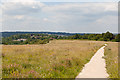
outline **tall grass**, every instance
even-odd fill
[[[106,65],[107,71],[109,75],[109,78],[118,78],[118,43],[116,42],[108,42],[108,45],[105,49],[105,53]]]
[[[85,64],[89,61],[94,54],[104,43],[99,41],[99,42],[94,41],[90,41],[72,40],[54,40],[49,43],[50,44],[32,45],[3,45],[2,54],[3,60],[3,64],[2,77],[5,78],[75,78],[79,73],[82,69],[84,65]]]

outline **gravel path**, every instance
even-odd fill
[[[106,44],[104,44],[106,45],[102,47],[95,53],[95,54],[92,58],[89,63],[85,64],[84,68],[83,69],[76,78],[107,78],[109,76],[106,71],[106,67],[105,69],[106,66],[105,59],[101,58],[104,56],[104,50],[105,46],[106,46],[108,45]]]

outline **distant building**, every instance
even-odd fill
[[[28,39],[18,39],[16,40],[12,40],[15,41],[26,41]]]
[[[50,40],[54,40],[56,38],[52,38],[51,36]]]

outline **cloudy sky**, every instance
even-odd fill
[[[109,31],[114,32],[118,32],[118,9],[118,5],[117,0],[109,0],[112,2],[107,2],[108,0],[105,0],[98,3],[97,0],[93,0],[93,2],[88,2],[91,0],[86,0],[86,2],[80,2],[80,0],[77,1],[79,2],[63,2],[66,0],[64,0],[61,2],[49,2],[43,1],[45,2],[39,2],[39,0],[6,0],[2,1],[2,5],[0,2],[0,9],[2,6],[2,10],[0,12],[2,12],[2,14],[0,13],[0,22],[3,22],[2,23],[2,31],[46,31],[73,32],[80,32],[78,33],[85,32],[95,32],[99,33]],[[1,26],[1,23],[0,24]]]

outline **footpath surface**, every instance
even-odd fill
[[[105,43],[105,46],[101,47],[95,54],[91,59],[89,63],[85,64],[84,68],[83,69],[76,78],[107,78],[109,76],[107,72],[106,71],[106,66],[105,59],[101,58],[104,56],[104,49],[106,45]]]

